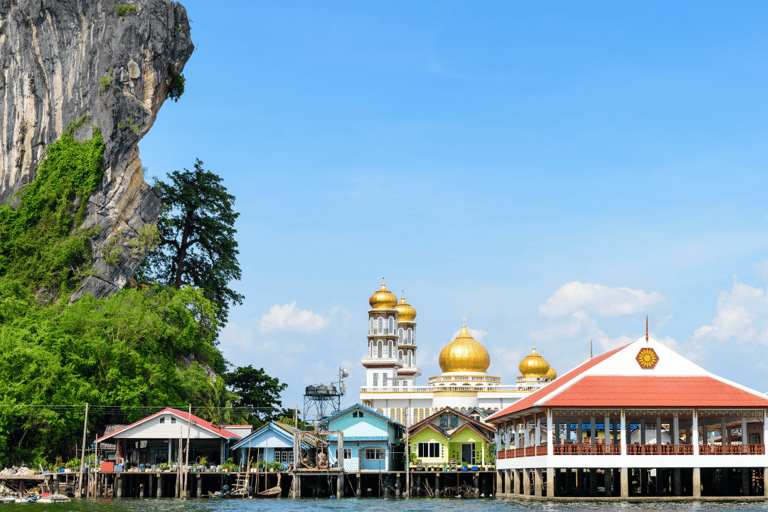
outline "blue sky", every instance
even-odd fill
[[[363,373],[359,360],[366,348],[368,298],[385,278],[389,288],[417,308],[418,359],[426,377],[439,373],[438,352],[460,328],[463,317],[492,355],[491,373],[511,383],[532,343],[561,374],[588,357],[590,339],[598,352],[644,334],[646,313],[654,336],[713,372],[768,392],[768,100],[768,5],[764,2],[372,2],[230,2],[186,1],[196,50],[185,69],[186,91],[178,103],[166,102],[139,149],[150,176],[193,167],[195,157],[223,177],[241,215],[237,224],[243,280],[232,284],[247,300],[232,310],[220,344],[232,364],[259,366],[289,385],[283,405],[300,404],[305,384],[331,381],[340,364],[352,370],[345,406],[355,402]]]

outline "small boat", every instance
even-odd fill
[[[259,493],[256,493],[251,496],[255,499],[267,499],[276,498],[280,496],[282,492],[282,488],[279,486],[275,486]]]
[[[52,495],[48,493],[42,493],[36,500],[37,503],[42,503],[46,504],[55,503],[71,502],[71,498],[64,495],[58,494],[54,494]]]

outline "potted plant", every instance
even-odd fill
[[[463,461],[461,471],[468,471],[468,465],[466,461]]]
[[[442,468],[443,471],[447,471],[448,470],[447,468],[447,464],[445,463],[443,463]]]

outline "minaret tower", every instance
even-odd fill
[[[401,386],[410,387],[414,387],[414,379],[421,375],[421,370],[416,363],[416,351],[415,336],[416,324],[414,321],[417,313],[415,309],[405,301],[405,297],[403,296],[400,303],[396,307],[398,314],[397,318],[398,324],[397,335],[398,333],[398,356],[403,362],[403,367],[397,371],[400,378]]]
[[[385,283],[382,283],[381,288],[370,297],[369,302],[371,308],[368,312],[369,317],[368,350],[367,356],[363,358],[362,363],[366,370],[366,387],[381,388],[392,388],[399,385],[398,370],[404,366],[404,362],[399,358],[398,345],[398,321],[397,300],[396,296],[387,289]]]

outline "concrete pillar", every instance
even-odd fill
[[[510,470],[512,478],[512,483],[511,487],[513,495],[519,495],[521,492],[521,475],[519,470]]]
[[[120,499],[123,495],[123,479],[121,475],[117,475],[117,483],[116,485],[117,489],[117,493],[116,497]]]
[[[694,499],[701,498],[701,469],[697,467],[693,468],[692,487],[693,497]]]
[[[751,468],[741,468],[742,484],[742,496],[748,496],[751,494],[750,490],[751,484]],[[744,434],[741,435],[744,436]]]
[[[537,417],[534,426],[535,424],[534,441],[534,446],[539,446],[542,444],[541,441],[541,418]]]
[[[440,497],[441,489],[441,477],[440,479],[441,474],[438,472],[435,476],[435,497],[438,498]],[[499,492],[501,488],[498,484],[498,477],[497,480],[497,488],[496,492],[497,496]],[[498,471],[497,473],[497,478],[498,476]]]
[[[640,421],[640,439],[639,441],[641,445],[645,445],[646,443],[646,421],[643,417]]]
[[[144,490],[145,488],[144,483],[140,483],[139,486],[139,496],[140,498],[144,498]]]
[[[534,495],[537,497],[541,497],[543,488],[543,472],[541,468],[536,468],[534,474]]]
[[[604,481],[605,493],[607,497],[613,496],[612,488],[613,482],[613,469],[604,469]]]
[[[675,496],[681,496],[682,494],[681,468],[675,468],[672,470],[673,488],[673,492]]]
[[[151,496],[150,497],[154,495],[154,480],[155,476],[154,475],[150,473],[148,479],[148,496]]]
[[[202,477],[201,475],[197,475],[195,476],[196,486],[196,497],[200,498],[201,497],[203,493],[202,488]]]
[[[679,427],[679,417],[675,416],[672,420],[672,444],[677,445],[679,445],[680,432]]]
[[[526,468],[522,470],[522,492],[523,496],[529,496],[531,491],[530,478],[530,470]]]
[[[546,437],[547,451],[548,456],[554,456],[554,437],[558,437],[554,431],[554,427],[551,415],[551,411],[547,411]]]
[[[624,467],[621,468],[620,485],[620,490],[621,490],[620,494],[621,498],[629,498],[629,485],[628,468]]]
[[[656,473],[657,495],[661,496],[663,493],[667,485],[667,480],[665,477],[665,473],[663,468],[656,468]]]
[[[597,469],[592,467],[589,471],[590,479],[590,496],[596,496],[597,494]]]
[[[162,496],[163,482],[163,476],[162,474],[158,474],[158,481],[157,485],[156,496],[157,498],[161,498]]]
[[[547,468],[547,489],[546,494],[547,498],[555,498],[555,492],[557,484],[556,482],[555,469],[550,467],[551,468]]]
[[[496,469],[496,496],[504,494],[504,471]],[[439,472],[438,474],[438,481],[439,479]]]
[[[764,497],[768,498],[768,468],[763,468],[763,481]]]

